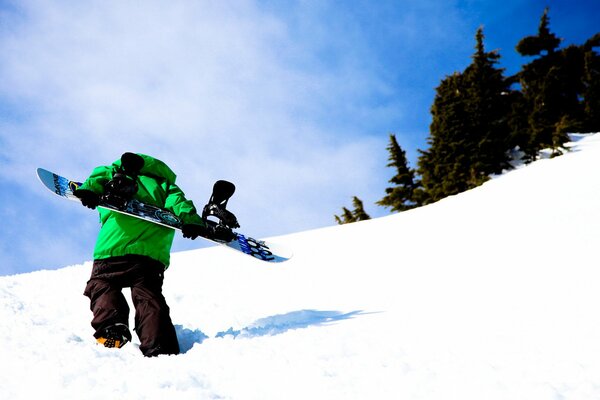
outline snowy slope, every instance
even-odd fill
[[[274,266],[246,258],[218,247],[174,254],[171,268],[166,273],[165,291],[185,354],[147,359],[140,354],[136,341],[117,351],[94,345],[87,300],[82,294],[91,263],[61,269],[0,278],[0,326],[4,335],[0,343],[0,399],[163,399],[600,399],[600,267],[597,256],[600,239],[600,134],[586,137],[573,144],[573,151],[561,157],[539,161],[492,180],[481,187],[419,209],[374,220],[273,238],[295,250],[292,261]]]

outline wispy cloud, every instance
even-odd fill
[[[49,222],[34,233],[45,257],[61,258],[43,238],[54,236],[55,248],[76,249],[73,254],[81,254],[96,232],[83,226],[75,240],[73,231],[58,236],[55,228],[70,211],[60,208],[60,217],[48,212],[59,202],[47,195],[34,178],[35,167],[45,167],[81,180],[98,164],[109,163],[125,151],[141,151],[164,160],[178,173],[181,186],[200,206],[207,199],[214,179],[234,180],[240,189],[230,203],[245,228],[260,236],[303,230],[333,223],[333,214],[349,204],[351,195],[359,195],[373,216],[386,214],[371,204],[380,198],[391,174],[386,167],[388,132],[396,132],[411,159],[416,159],[416,148],[424,146],[435,85],[445,76],[469,64],[475,28],[489,20],[493,32],[504,30],[504,25],[534,8],[533,26],[542,11],[523,0],[510,0],[504,8],[513,14],[494,17],[498,5],[493,0],[466,4],[438,0],[319,2],[255,0],[217,1],[150,0],[142,2],[124,1],[24,0],[0,4],[0,183],[19,187],[2,198],[5,224],[19,225],[19,218],[7,215],[25,209]],[[2,259],[27,258],[26,234],[16,230],[12,238],[2,229],[0,240],[17,244],[3,249]],[[505,50],[514,48],[515,28],[508,44],[492,37]],[[95,219],[82,210],[77,217],[94,227]],[[176,243],[175,250],[197,245]],[[583,7],[576,4],[571,7],[581,15]]]
[[[25,1],[13,10],[3,12],[4,26],[1,39],[0,88],[4,114],[1,137],[0,174],[4,180],[22,185],[26,190],[39,191],[32,172],[41,165],[74,178],[84,178],[95,165],[112,162],[124,151],[139,151],[164,159],[178,173],[182,187],[200,206],[207,198],[213,181],[222,177],[237,182],[239,189],[234,202],[243,222],[259,235],[280,233],[330,224],[332,215],[349,195],[339,188],[356,191],[364,190],[382,162],[379,157],[387,139],[360,136],[358,128],[371,110],[359,99],[385,89],[385,84],[346,55],[345,63],[325,62],[336,54],[314,54],[320,47],[294,37],[285,21],[249,2],[133,2],[107,1],[87,3],[64,1],[47,2]]]

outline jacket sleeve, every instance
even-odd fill
[[[185,198],[183,191],[175,184],[170,184],[165,204],[166,209],[172,212],[180,218],[184,224],[192,224],[205,225],[204,221],[198,214],[196,209],[192,201]]]
[[[113,168],[110,166],[102,166],[94,168],[90,176],[86,180],[78,189],[90,190],[100,195],[104,194],[105,189],[104,188],[105,184],[112,178],[113,172]]]

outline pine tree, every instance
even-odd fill
[[[495,51],[485,52],[483,42],[483,31],[480,27],[476,34],[476,48],[472,64],[468,66],[464,72],[447,76],[436,89],[436,96],[431,110],[432,120],[428,142],[430,146],[428,150],[420,152],[418,167],[422,188],[415,192],[414,199],[420,204],[425,204],[466,190],[476,186],[487,180],[489,175],[511,167],[508,163],[508,153],[511,143],[508,125],[511,104],[510,83],[503,75],[503,70],[494,67],[500,57]]]
[[[368,220],[371,218],[365,211],[364,208],[363,203],[358,197],[354,196],[353,199],[353,203],[354,209],[352,213],[355,221],[359,221]]]
[[[416,207],[413,195],[417,186],[415,183],[415,171],[409,168],[405,152],[398,143],[395,135],[390,133],[390,143],[387,148],[390,153],[388,167],[395,168],[396,174],[388,181],[395,186],[385,189],[386,196],[376,203],[381,206],[391,208],[392,211],[404,211]]]
[[[366,220],[370,219],[370,216],[365,212],[362,201],[358,197],[354,196],[353,199],[353,203],[354,209],[351,211],[345,207],[342,208],[342,216],[335,215],[334,218],[338,224],[343,224]]]
[[[510,168],[507,151],[510,147],[510,139],[507,118],[510,112],[510,83],[503,75],[504,69],[495,68],[500,56],[496,51],[486,52],[484,48],[484,37],[482,28],[479,28],[476,34],[476,52],[473,56],[473,63],[467,67],[464,73],[468,99],[469,129],[470,140],[474,146],[472,155],[471,170],[476,176],[485,177],[491,174],[500,173],[505,169]]]
[[[528,114],[529,139],[523,141],[520,145],[527,148],[529,153],[536,154],[541,148],[561,146],[569,138],[565,135],[556,135],[557,130],[577,131],[582,128],[581,122],[584,118],[584,108],[580,99],[585,86],[582,79],[584,72],[584,52],[582,46],[570,46],[562,50],[558,50],[561,40],[550,31],[549,24],[548,9],[546,8],[541,18],[537,35],[527,37],[521,40],[517,46],[517,51],[523,56],[539,56],[531,62],[523,66],[522,70],[518,75]],[[566,127],[567,122],[572,125]]]

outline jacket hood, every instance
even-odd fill
[[[176,174],[162,161],[150,156],[139,153],[135,153],[144,159],[144,164],[140,171],[141,176],[142,175],[156,176],[164,179],[170,184],[174,184],[176,180]],[[121,160],[119,159],[112,164],[117,167],[121,167]]]

